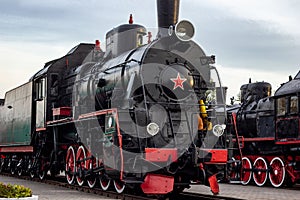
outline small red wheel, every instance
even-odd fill
[[[116,192],[120,194],[121,192],[122,194],[125,189],[125,183],[123,181],[119,180],[114,180],[113,183],[114,181],[114,185]]]
[[[258,157],[255,161],[253,165],[254,171],[253,176],[254,182],[255,182],[257,186],[262,186],[266,183],[268,176],[268,172],[267,174],[268,168],[267,163],[264,158],[260,157]]]
[[[42,159],[40,159],[39,162],[39,169],[37,174],[40,180],[44,180],[47,172],[46,169],[46,162]]]
[[[105,175],[100,175],[99,179],[100,181],[100,187],[103,189],[101,190],[107,191],[110,186],[111,180]]]
[[[238,164],[237,166],[236,160],[233,156],[231,159],[232,159],[231,169],[230,172],[229,177],[230,175],[230,180],[233,180],[234,181],[238,179],[239,178],[239,174],[240,174],[238,169],[237,168]]]
[[[9,161],[8,167],[9,166],[10,173],[13,175],[14,175],[16,171],[16,167],[15,164],[11,158]]]
[[[34,171],[30,171],[30,178],[32,178],[33,179],[36,175]]]
[[[242,160],[242,166],[241,181],[242,185],[247,185],[251,181],[252,175],[252,165],[250,159],[246,157],[243,157]]]
[[[270,169],[269,175],[270,183],[275,187],[280,187],[284,183],[285,177],[285,167],[283,161],[279,157],[274,157],[270,163],[271,171]]]
[[[42,171],[39,171],[38,176],[40,180],[44,180],[46,175],[46,172],[44,170],[40,170]]]
[[[76,172],[77,174],[76,179],[79,186],[81,186],[83,185],[85,181],[83,176],[84,172],[86,169],[86,154],[85,150],[83,146],[80,146],[77,151],[76,158]]]
[[[75,160],[76,160],[75,156],[75,152],[73,147],[71,146],[70,146],[67,151],[66,160],[66,165],[65,170],[67,182],[70,184],[73,184],[75,179],[75,167],[76,165]]]
[[[28,167],[30,178],[34,179],[32,178],[34,178],[36,174],[34,170],[33,171],[33,167],[32,167],[34,162],[34,158],[30,158],[29,162]]]
[[[23,159],[21,158],[18,163],[17,166],[17,172],[18,176],[22,176],[23,172],[24,172],[22,164],[23,163]]]
[[[93,157],[86,162],[87,164],[86,168],[90,170],[91,172],[90,176],[87,179],[88,186],[91,188],[95,188],[94,187],[96,184],[97,179],[96,174],[92,172],[92,169],[94,169],[98,167],[98,161],[95,160],[97,159]]]
[[[0,154],[0,173],[4,170],[5,166],[4,168],[5,164],[4,166],[5,163],[3,157],[2,159]]]

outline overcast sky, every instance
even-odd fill
[[[239,90],[240,85],[247,82],[250,77],[255,81],[267,81],[272,84],[274,90],[282,83],[287,81],[289,75],[295,76],[300,69],[300,11],[300,1],[296,0],[189,0],[181,0],[180,13],[180,19],[188,19],[193,23],[196,29],[195,39],[208,55],[216,55],[218,68],[222,77],[223,85],[228,86],[229,96],[236,96]],[[97,39],[104,41],[105,33],[112,28],[127,22],[130,13],[134,14],[134,22],[152,28],[157,26],[156,7],[156,0],[42,0],[0,0],[0,77],[1,81],[0,88],[0,98],[4,96],[6,91],[26,82],[37,71],[42,68],[45,62],[63,56],[74,46],[82,42],[92,43]]]

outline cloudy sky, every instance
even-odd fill
[[[255,81],[267,81],[272,84],[274,90],[282,83],[287,81],[289,75],[294,76],[300,69],[300,1],[295,0],[181,0],[180,19],[188,19],[193,23],[196,29],[195,39],[209,55],[216,55],[218,68],[222,77],[223,84],[229,87],[229,96],[237,96],[240,85],[247,82],[250,77]],[[74,46],[81,42],[93,43],[97,39],[104,41],[105,33],[112,28],[123,23],[127,23],[129,14],[133,13],[135,22],[152,28],[157,26],[156,9],[156,0],[43,0],[0,0],[0,77],[1,81],[0,88],[0,98],[4,96],[5,92],[25,82],[48,61],[63,56]]]

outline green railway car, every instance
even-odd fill
[[[11,90],[6,93],[5,98],[2,104],[0,104],[0,147],[3,146],[26,145],[30,145],[31,140],[32,122],[32,82],[28,82],[16,88]]]

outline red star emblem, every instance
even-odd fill
[[[183,90],[184,90],[183,83],[188,79],[182,78],[181,79],[179,72],[176,78],[171,78],[171,82],[172,80],[174,82],[174,86],[173,90],[174,90],[179,87]]]

